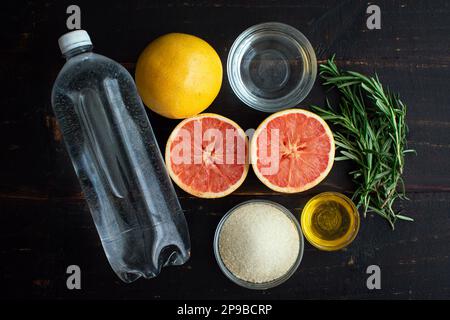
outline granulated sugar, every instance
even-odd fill
[[[299,234],[294,223],[287,217],[285,213],[273,205],[261,202],[246,203],[234,210],[223,224],[219,238],[219,254],[227,269],[240,279],[255,283],[262,283],[277,279],[286,274],[293,266],[298,256],[300,243]]]

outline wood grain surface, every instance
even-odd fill
[[[63,63],[57,44],[58,37],[66,31],[66,7],[71,1],[16,1],[3,4],[0,14],[0,69],[2,93],[0,97],[0,297],[5,298],[234,299],[256,298],[261,299],[450,299],[450,1],[373,1],[382,8],[382,30],[367,30],[367,1],[268,1],[171,1],[167,2],[135,1],[108,2],[76,1],[81,8],[82,28],[89,32],[97,52],[120,62],[133,74],[136,60],[141,50],[157,36],[170,32],[183,32],[196,35],[208,41],[218,52],[224,65],[231,45],[240,32],[256,23],[274,21],[287,23],[301,30],[312,42],[320,63],[335,53],[339,66],[370,74],[377,72],[383,83],[399,93],[408,106],[409,146],[417,150],[417,154],[406,157],[405,179],[407,192],[411,200],[399,202],[397,207],[415,219],[414,223],[399,222],[393,232],[380,217],[370,215],[362,221],[358,237],[349,248],[334,253],[320,252],[307,243],[301,266],[291,279],[279,287],[265,291],[250,291],[234,285],[221,272],[214,259],[212,245],[215,228],[221,217],[234,205],[249,199],[269,199],[284,205],[298,216],[307,199],[321,191],[333,190],[351,194],[354,187],[346,173],[353,167],[347,163],[337,163],[325,181],[314,189],[295,195],[284,195],[272,192],[259,182],[252,172],[235,193],[223,199],[207,200],[192,197],[176,188],[190,228],[193,256],[184,266],[167,268],[155,279],[126,284],[120,282],[109,266],[61,138],[50,104],[50,94],[53,82]],[[233,94],[225,74],[221,92],[208,111],[222,114],[234,120],[245,129],[254,128],[268,115],[248,108]],[[166,119],[147,111],[161,148],[178,121]],[[66,267],[72,264],[80,265],[82,272],[82,290],[66,289]],[[379,265],[382,273],[382,290],[368,290],[366,268],[373,264]],[[324,103],[325,93],[318,80],[302,106]]]

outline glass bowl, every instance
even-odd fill
[[[230,280],[239,285],[248,289],[263,290],[275,287],[283,283],[293,275],[299,266],[301,262],[304,250],[304,240],[300,224],[291,212],[280,204],[271,201],[263,200],[250,200],[241,203],[235,206],[224,215],[217,226],[215,233],[213,245],[215,258],[221,270]],[[290,269],[282,276],[269,282],[257,283],[246,281],[235,276],[225,265],[220,256],[219,247],[219,239],[222,228],[225,222],[233,213],[239,207],[250,204],[251,203],[261,203],[268,204],[275,207],[285,214],[294,224],[299,236],[299,242],[300,240],[298,256],[296,260]]]
[[[352,200],[340,193],[334,192],[323,192],[311,198],[306,204],[302,211],[300,221],[301,219],[301,228],[306,239],[315,247],[321,250],[328,251],[337,251],[349,245],[356,237],[358,233],[360,225],[360,218],[358,210]],[[347,212],[350,217],[350,220],[348,230],[344,236],[334,240],[324,240],[317,237],[312,230],[312,217],[314,205],[325,199],[338,202],[345,206]]]
[[[306,37],[298,30],[286,24],[274,22],[270,22],[252,26],[239,35],[231,47],[227,61],[227,71],[229,82],[233,91],[242,102],[255,109],[266,112],[273,112],[297,106],[308,94],[312,88],[316,78],[317,68],[317,63],[314,49]]]

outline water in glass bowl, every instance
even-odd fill
[[[317,70],[315,52],[307,38],[298,30],[286,24],[274,22],[270,22],[253,26],[241,33],[231,47],[227,62],[227,74],[232,89],[241,101],[253,108],[261,111],[272,112],[297,106],[309,93],[314,83]]]
[[[257,39],[243,54],[240,70],[242,81],[244,85],[251,94],[257,97],[267,99],[276,99],[287,95],[295,89],[301,81],[304,76],[304,60],[302,56],[302,49],[297,46],[293,43],[287,37],[273,34],[268,34]]]

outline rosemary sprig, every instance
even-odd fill
[[[387,220],[393,229],[397,220],[413,221],[413,219],[394,211],[393,204],[398,198],[406,199],[402,176],[404,165],[404,155],[415,150],[405,150],[406,144],[407,126],[405,121],[406,113],[406,107],[399,97],[383,87],[377,76],[373,77],[367,77],[357,72],[340,70],[336,65],[333,57],[325,63],[320,65],[320,74],[325,86],[336,87],[341,97],[338,108],[333,108],[327,98],[327,104],[325,108],[315,106],[311,107],[324,118],[334,124],[337,130],[334,134],[336,145],[341,154],[335,160],[351,160],[356,163],[357,169],[349,173],[357,185],[353,198],[366,217],[367,212],[374,212]]]

